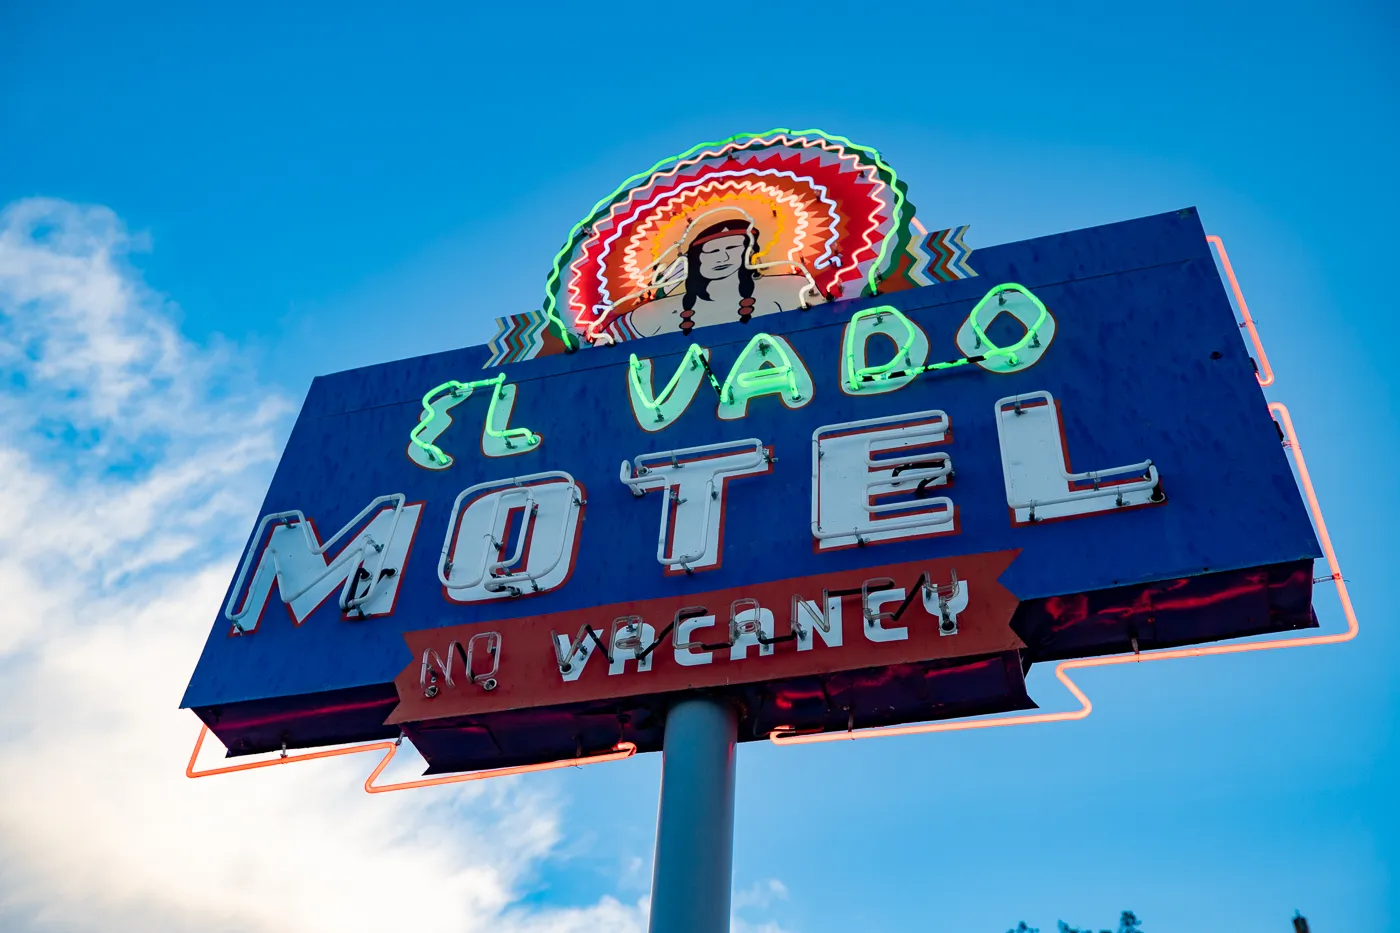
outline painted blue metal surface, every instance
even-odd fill
[[[233,639],[222,615],[216,620],[183,702],[205,713],[215,707],[360,689],[374,695],[410,662],[403,632],[714,589],[928,557],[1021,549],[1000,581],[1027,606],[1043,607],[1033,624],[1050,631],[1066,617],[1044,609],[1046,599],[1272,566],[1304,567],[1319,549],[1197,216],[1188,210],[978,250],[976,278],[697,330],[693,341],[708,346],[720,377],[758,329],[785,337],[803,358],[817,386],[812,404],[790,411],[772,396],[756,400],[743,421],[720,421],[708,388],[673,426],[651,435],[638,428],[627,399],[627,358],[631,352],[654,359],[660,386],[693,339],[678,334],[512,364],[505,371],[519,391],[511,423],[544,435],[537,451],[493,460],[478,454],[484,401],[471,400],[453,412],[459,421],[439,443],[458,458],[451,469],[427,472],[411,463],[404,452],[425,391],[450,379],[481,379],[487,347],[461,349],[322,377],[314,381],[260,514],[300,508],[323,529],[337,528],[377,495],[400,492],[425,507],[393,615],[343,622],[332,599],[295,628],[273,598],[255,635]],[[814,554],[809,528],[811,434],[820,425],[934,408],[951,417],[960,534]],[[486,604],[458,605],[444,600],[435,564],[455,495],[474,483],[544,470],[567,470],[584,485],[589,499],[577,564],[566,586],[544,594]],[[886,303],[901,309],[929,334],[932,360],[958,359],[954,333],[989,287],[1017,281],[1043,299],[1059,322],[1054,343],[1037,366],[1001,376],[971,366],[925,375],[896,393],[852,398],[839,390],[842,327],[856,309]],[[1114,466],[1151,458],[1161,472],[1167,505],[1013,528],[1008,516],[993,409],[997,398],[1048,389],[1063,404],[1065,437],[1076,469]],[[722,568],[688,577],[664,576],[654,557],[659,507],[654,497],[636,500],[618,480],[618,462],[651,451],[746,438],[760,437],[779,457],[771,474],[730,484]],[[1177,640],[1203,640],[1241,632],[1219,613]],[[1306,570],[1294,571],[1292,622],[1307,608]],[[1062,654],[1096,650],[1070,639]]]

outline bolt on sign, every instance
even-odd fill
[[[1032,664],[1312,627],[1312,563],[1320,551],[1199,219],[1191,209],[972,251],[962,227],[920,223],[905,184],[874,150],[814,131],[781,131],[699,146],[630,179],[581,219],[546,269],[541,309],[500,318],[491,343],[324,376],[314,381],[183,700],[235,754],[407,735],[437,773],[552,762],[632,743],[642,752],[659,748],[665,708],[695,690],[737,701],[744,740],[1032,709],[1023,677]]]

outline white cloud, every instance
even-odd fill
[[[752,883],[748,887],[737,890],[732,894],[731,915],[731,933],[790,933],[773,920],[753,921],[743,915],[744,911],[757,910],[767,911],[776,901],[786,900],[789,892],[783,882],[775,878],[769,878]]]
[[[768,907],[776,900],[785,900],[788,895],[788,889],[779,879],[771,878],[761,881],[755,882],[749,886],[734,893],[732,899],[732,903],[735,910],[751,907]]]
[[[628,905],[607,897],[580,909],[525,908],[516,903],[526,879],[559,841],[558,805],[518,782],[502,781],[369,798],[359,788],[369,762],[360,756],[191,781],[182,774],[197,722],[176,708],[270,471],[289,410],[288,401],[260,388],[233,352],[193,345],[179,334],[168,302],[145,285],[126,257],[139,243],[110,210],[32,199],[0,212],[0,684],[0,928],[19,931],[348,933],[428,926],[436,930],[571,933],[584,930],[641,931],[646,902]]]

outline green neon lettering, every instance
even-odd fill
[[[862,381],[891,378],[891,374],[906,375],[912,366],[910,350],[914,341],[915,325],[901,312],[891,306],[881,306],[876,308],[862,309],[854,314],[847,326],[845,353],[847,386],[853,391],[859,391]],[[856,325],[863,319],[876,316],[878,325],[880,316],[890,314],[905,326],[906,334],[904,341],[898,347],[890,362],[879,366],[856,367],[855,358]]]
[[[649,389],[643,385],[641,375],[643,367],[636,354],[629,354],[629,377],[633,386],[635,398],[641,401],[644,407],[654,412],[657,423],[667,420],[660,409],[673,395],[682,377],[688,370],[693,371],[705,363],[705,371],[713,385],[716,381],[708,366],[701,347],[691,344],[676,371],[664,388],[654,398],[650,397]]]
[[[1047,307],[1028,289],[1016,283],[1005,283],[997,286],[990,290],[974,308],[970,316],[970,323],[979,343],[989,348],[981,357],[987,359],[1006,357],[1009,365],[1016,366],[1019,362],[1016,353],[1030,346],[1039,346],[1038,331],[1043,325],[1048,315]],[[1010,347],[999,348],[989,340],[980,323],[981,311],[991,299],[998,298],[1005,292],[1011,290],[1018,291],[1027,297],[1037,308],[1038,315],[1034,323],[1028,327],[1022,338]],[[999,304],[1005,304],[1005,299],[1000,297]]]
[[[1049,314],[1043,302],[1028,289],[1018,283],[1005,283],[992,288],[975,306],[968,318],[979,345],[987,348],[984,353],[955,360],[928,364],[916,367],[908,366],[907,356],[913,337],[912,322],[895,308],[888,306],[860,310],[853,315],[847,328],[845,351],[847,385],[854,391],[859,391],[861,384],[950,369],[976,362],[1005,358],[1011,367],[1020,363],[1017,354],[1028,347],[1040,347],[1038,335]],[[891,362],[880,366],[855,367],[854,325],[861,319],[878,314],[893,314],[908,326],[906,341],[900,346]],[[1020,340],[1006,348],[997,347],[987,336],[981,322],[982,311],[992,299],[997,298],[999,305],[1006,301],[999,296],[1008,291],[1018,291],[1031,301],[1039,313]],[[897,367],[902,356],[907,363],[903,368]]]
[[[444,468],[452,464],[454,459],[433,442],[453,423],[448,410],[463,402],[478,388],[491,387],[491,399],[487,410],[484,434],[502,440],[507,448],[514,448],[517,442],[531,448],[539,443],[539,436],[526,428],[511,428],[498,431],[494,426],[498,399],[504,396],[505,373],[501,373],[493,378],[464,383],[452,380],[435,387],[423,396],[422,407],[426,415],[410,432],[410,441],[424,451],[430,462],[439,465],[433,468]]]
[[[792,362],[783,348],[774,338],[765,333],[759,333],[751,339],[734,363],[720,391],[722,404],[736,404],[740,400],[776,391],[786,390],[790,399],[795,402],[802,400]],[[773,367],[746,373],[739,370],[750,353],[755,350]],[[767,358],[769,351],[775,351],[782,363],[775,363]],[[736,390],[742,394],[742,399],[736,399]]]

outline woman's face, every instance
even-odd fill
[[[701,244],[698,260],[700,275],[708,280],[715,280],[724,278],[735,273],[744,261],[744,251],[747,240],[746,234],[737,233],[733,235],[714,238]]]

